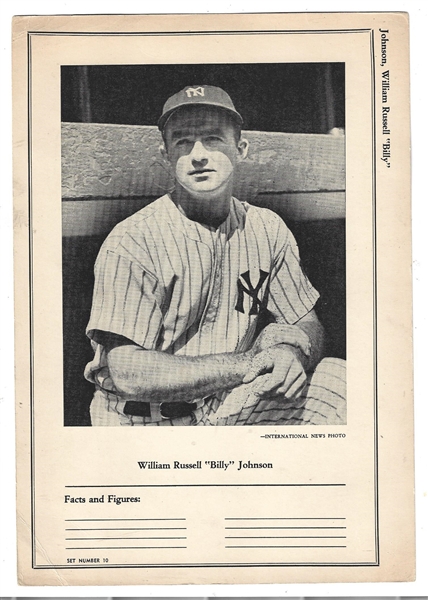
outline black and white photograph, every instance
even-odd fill
[[[61,66],[64,419],[65,426],[157,426],[218,425],[223,426],[346,425],[345,80],[345,62],[285,63],[93,65]]]
[[[275,14],[271,15],[118,15],[14,19],[15,178],[16,376],[19,579],[22,585],[154,585],[303,584],[410,581],[415,577],[412,439],[410,229],[408,18],[402,13]]]

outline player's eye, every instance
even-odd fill
[[[222,142],[222,140],[219,136],[215,135],[211,135],[206,137],[205,137],[203,142],[204,144],[207,148],[215,148],[219,146]]]
[[[180,138],[182,139],[178,139],[175,143],[176,146],[181,147],[186,146],[192,143],[192,142],[190,139],[186,138]]]

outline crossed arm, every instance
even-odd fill
[[[185,401],[206,396],[219,391],[230,390],[244,383],[254,382],[253,391],[260,395],[275,394],[291,400],[300,393],[306,381],[306,371],[313,369],[322,357],[324,336],[323,329],[314,310],[312,310],[294,325],[276,324],[268,325],[261,333],[250,350],[240,353],[230,353],[192,357],[183,357],[156,351],[149,351],[133,344],[123,338],[113,337],[107,343],[107,357],[110,374],[117,389],[125,397],[141,396],[141,400],[154,402],[173,401]]]

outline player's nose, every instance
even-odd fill
[[[199,162],[197,163],[203,162],[206,164],[208,161],[207,152],[204,146],[201,141],[197,140],[194,145],[190,154],[190,157],[192,161]]]

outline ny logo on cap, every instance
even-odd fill
[[[204,88],[201,86],[194,88],[188,88],[186,91],[186,93],[189,98],[193,96],[193,97],[198,96],[204,96]]]

